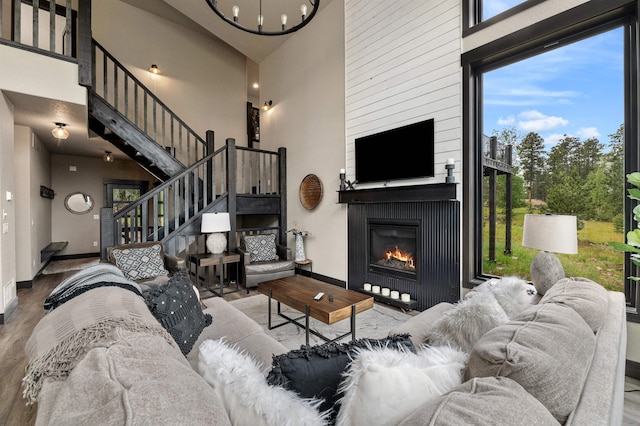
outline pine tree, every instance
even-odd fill
[[[528,188],[528,197],[530,205],[533,196],[534,188],[534,184],[539,176],[543,173],[545,166],[545,160],[544,141],[540,135],[534,132],[529,132],[524,138],[516,147],[519,159],[520,167],[522,171],[522,176]]]

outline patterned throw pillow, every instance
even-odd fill
[[[200,302],[194,290],[193,285],[186,271],[181,270],[175,273],[166,285],[159,288],[152,288],[145,298],[147,305],[154,316],[174,339],[184,355],[188,354],[204,328],[212,323],[212,317],[202,311]]]
[[[280,259],[277,255],[275,240],[277,236],[274,234],[265,235],[245,236],[244,241],[246,250],[250,253],[250,258],[251,262],[271,261]]]
[[[167,275],[169,271],[165,270],[164,261],[161,254],[161,246],[159,244],[146,247],[118,249],[112,250],[112,255],[115,260],[117,266],[122,270],[126,277],[132,280],[138,280],[152,278],[162,275]]]

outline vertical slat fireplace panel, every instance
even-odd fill
[[[460,296],[460,203],[456,200],[431,201],[350,203],[348,213],[348,233],[349,237],[348,260],[348,285],[350,289],[361,290],[365,282],[399,291],[401,293],[410,293],[412,298],[417,300],[417,310],[424,310],[442,301],[457,302]],[[381,274],[370,268],[368,260],[369,246],[368,219],[409,220],[416,220],[420,221],[419,232],[419,256],[416,280],[407,279]]]

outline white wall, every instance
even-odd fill
[[[78,84],[78,66],[74,63],[57,59],[43,55],[3,45],[0,45],[0,89],[50,99],[55,99],[81,105],[86,105],[86,90]],[[46,79],[42,71],[46,69]]]
[[[51,200],[40,196],[40,185],[51,188],[50,155],[47,149],[35,135],[29,127],[15,125],[14,159],[14,171],[16,191],[15,201],[16,211],[20,213],[16,214],[16,229],[21,238],[16,238],[16,273],[18,282],[32,280],[43,265],[40,259],[40,251],[51,242]]]
[[[57,254],[64,255],[98,253],[100,249],[100,209],[104,207],[103,184],[103,179],[144,180],[149,182],[149,189],[155,179],[133,161],[127,160],[117,160],[112,163],[106,163],[100,158],[79,157],[53,154],[51,158],[51,187],[55,192],[55,197],[52,201],[51,221],[52,227],[51,237],[53,242],[68,241],[68,246]],[[65,208],[64,203],[66,196],[75,192],[82,192],[91,196],[95,202],[94,208],[86,214],[79,215],[71,213]],[[75,167],[76,172],[70,170],[71,166]]]
[[[204,138],[207,130],[215,131],[216,148],[222,147],[226,138],[235,138],[238,145],[247,146],[246,123],[246,58],[234,49],[218,40],[169,21],[118,0],[99,0],[92,3],[93,37],[199,135]],[[157,76],[147,72],[151,64],[157,64],[163,73]]]
[[[16,235],[15,226],[16,222],[14,201],[7,201],[6,192],[15,193],[14,178],[13,152],[14,128],[13,107],[0,90],[0,151],[3,155],[0,155],[0,221],[2,225],[0,232],[0,290],[0,314],[4,314],[9,306],[15,303],[16,293],[15,241]],[[3,230],[7,226],[7,233]]]
[[[287,199],[288,229],[295,227],[309,231],[313,234],[305,238],[305,250],[307,258],[313,259],[313,272],[346,281],[346,206],[337,204],[337,193],[339,182],[339,171],[344,165],[344,37],[343,30],[344,14],[342,1],[332,1],[306,27],[296,33],[276,51],[260,63],[261,102],[271,99],[274,105],[270,111],[261,113],[261,149],[275,150],[279,147],[287,147]],[[323,199],[315,210],[306,210],[299,201],[299,185],[306,174],[317,174],[323,185]],[[288,247],[295,247],[293,235],[289,234]]]
[[[388,186],[439,183],[444,182],[446,171],[444,165],[449,157],[456,160],[456,180],[460,182],[462,120],[461,115],[462,84],[460,63],[461,45],[461,2],[451,0],[414,0],[394,3],[392,8],[386,1],[376,0],[368,2],[346,1],[346,157],[347,180],[355,180],[354,140],[359,137],[433,118],[435,133],[435,177],[390,182]],[[379,186],[379,184],[359,185],[360,188]]]

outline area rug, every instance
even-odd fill
[[[83,269],[88,266],[93,265],[100,263],[100,257],[92,257],[90,258],[67,259],[63,260],[51,261],[42,272],[43,275],[53,274],[71,271],[75,271]]]
[[[229,303],[262,326],[267,334],[280,342],[289,349],[298,349],[305,344],[305,331],[294,324],[288,324],[268,331],[268,299],[266,295],[259,294],[248,298],[238,299]],[[390,330],[409,319],[410,315],[380,304],[374,304],[373,308],[358,314],[356,318],[356,338],[381,338],[387,336]],[[310,318],[310,328],[329,338],[334,338],[350,331],[350,318],[340,321],[332,325],[328,325],[312,318]],[[277,303],[272,299],[272,326],[286,321],[277,315]],[[302,313],[290,308],[285,305],[281,305],[282,312],[288,316],[296,318],[303,315]],[[310,333],[310,345],[325,343],[322,339]],[[346,337],[342,341],[346,342],[350,339]],[[300,322],[304,324],[304,317]],[[202,302],[206,305],[206,299]]]

